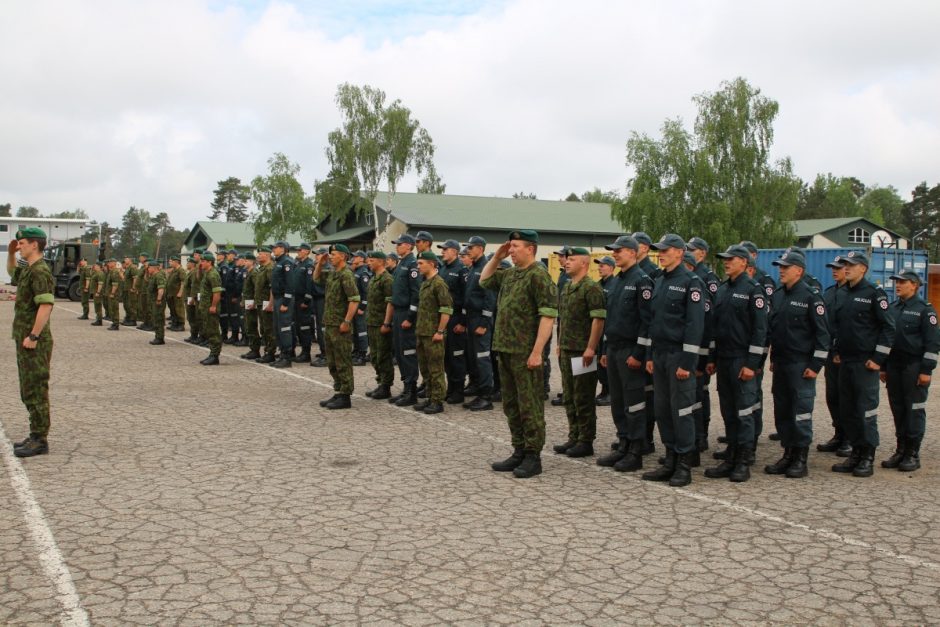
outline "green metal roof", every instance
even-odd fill
[[[400,192],[395,194],[389,207],[386,194],[380,192],[376,199],[376,205],[407,224],[411,229],[423,227],[476,228],[510,230],[520,228],[535,228],[541,232],[592,233],[618,235],[623,232],[622,227],[610,217],[611,207],[605,203],[592,203],[471,196],[421,194]]]
[[[836,229],[860,220],[867,220],[861,217],[848,217],[846,218],[835,218],[795,220],[792,223],[797,237],[811,237],[815,235]]]
[[[344,242],[362,237],[364,235],[371,233],[370,240],[374,237],[374,227],[370,226],[361,226],[338,231],[332,234],[326,235],[310,243],[313,244],[328,244]]]
[[[244,248],[256,246],[253,226],[247,223],[235,223],[208,221],[198,221],[191,231],[184,245],[188,250],[192,248],[191,243],[200,229],[204,232],[211,241],[221,245],[229,243],[233,246]],[[290,244],[295,245],[303,241],[303,237],[298,233],[289,233],[286,239]],[[269,238],[261,244],[268,245],[273,244],[276,238]]]

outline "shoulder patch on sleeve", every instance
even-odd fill
[[[648,288],[642,290],[641,295],[642,299],[645,300],[651,300],[652,296],[652,290]]]
[[[718,288],[718,284],[715,282],[710,282],[708,285],[709,290],[713,293],[717,292]]]
[[[767,296],[771,296],[773,293],[773,287],[769,285],[765,286],[765,292]]]
[[[825,315],[825,308],[823,304],[817,304],[816,309],[816,311],[817,315],[821,316]]]
[[[418,271],[417,269],[413,269],[410,271],[410,275],[412,279],[416,279],[418,276]]]
[[[886,299],[882,298],[883,299],[879,299],[879,305],[881,309],[886,310],[888,309],[888,303]]]
[[[754,299],[754,302],[755,308],[759,309],[763,309],[764,307],[765,302],[763,296],[759,296]]]
[[[934,326],[937,326],[938,322],[937,315],[935,314],[931,314],[928,319],[930,324]]]
[[[693,302],[699,302],[701,299],[701,293],[700,291],[696,289],[691,291],[690,297]]]

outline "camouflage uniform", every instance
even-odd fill
[[[423,281],[419,290],[419,300],[416,325],[418,363],[420,372],[427,385],[429,404],[443,404],[445,397],[446,381],[444,371],[445,340],[446,328],[440,342],[434,342],[434,336],[440,328],[439,321],[441,314],[453,315],[453,301],[448,286],[440,274],[436,274],[430,279]]]
[[[276,341],[273,324],[273,312],[264,309],[269,302],[271,295],[271,280],[274,264],[270,262],[260,265],[255,281],[255,292],[254,297],[256,304],[260,325],[260,339],[265,349],[264,354],[273,356],[276,351]]]
[[[92,297],[93,301],[96,320],[100,320],[102,317],[102,303],[101,290],[104,279],[104,275],[102,271],[98,270],[92,270],[89,281],[89,292]]]
[[[12,331],[12,338],[16,345],[16,356],[19,378],[21,399],[29,413],[30,433],[43,440],[47,435],[50,427],[49,378],[53,341],[51,329],[51,320],[41,332],[35,349],[29,350],[22,346],[23,340],[31,333],[40,305],[54,303],[55,282],[48,265],[41,259],[31,265],[20,267],[17,276],[17,288]]]
[[[386,271],[376,276],[370,281],[366,299],[374,304],[366,310],[366,319],[370,359],[376,374],[376,382],[381,385],[392,385],[394,377],[392,358],[391,334],[381,334],[386,312],[386,304],[391,301],[392,278],[390,273]]]
[[[576,377],[572,376],[572,358],[580,359],[588,345],[593,320],[606,318],[604,290],[589,275],[576,282],[568,281],[563,288],[561,298],[558,342],[563,389],[563,398],[569,425],[568,441],[574,443],[580,442],[592,444],[596,434],[596,405],[595,394],[598,376],[597,371],[582,374]]]
[[[151,326],[152,321],[151,316],[152,312],[149,297],[149,278],[147,275],[147,265],[143,264],[138,271],[136,286],[138,299],[138,311],[140,315],[140,320],[144,326]]]
[[[241,305],[244,311],[244,322],[243,329],[250,351],[259,352],[261,347],[261,343],[259,334],[258,313],[261,307],[261,303],[255,300],[255,293],[256,287],[255,282],[258,275],[258,269],[257,266],[250,271],[246,273],[242,287],[242,300]],[[250,304],[253,308],[249,309]]]
[[[202,277],[199,299],[199,309],[201,313],[202,331],[204,336],[209,343],[210,355],[217,357],[221,352],[222,343],[221,338],[221,329],[219,319],[219,310],[221,306],[221,299],[214,314],[209,311],[212,303],[212,298],[215,293],[222,293],[221,278],[217,270],[212,266]]]
[[[513,447],[531,453],[539,453],[544,446],[545,434],[543,395],[543,373],[541,369],[529,369],[526,362],[536,340],[541,317],[557,318],[558,314],[557,290],[547,271],[536,262],[525,268],[514,267],[499,270],[480,284],[483,288],[498,291],[497,315],[494,327],[493,350],[499,351],[502,386],[503,408],[511,431]]]
[[[93,270],[92,266],[87,265],[79,269],[79,284],[83,317],[88,318],[90,308],[89,303],[89,294],[86,288],[86,284],[90,275]]]
[[[191,337],[196,338],[201,335],[201,329],[198,302],[201,274],[198,267],[187,274],[184,287],[185,295],[187,299],[187,317],[189,321]]]
[[[125,311],[125,318],[130,322],[136,322],[138,315],[136,294],[132,293],[137,274],[137,270],[133,264],[124,268],[123,291],[123,303]]]
[[[121,272],[120,265],[116,264],[115,267],[109,271],[108,277],[107,308],[107,312],[113,324],[117,325],[120,321],[120,315],[119,306],[123,295],[121,290],[123,279]]]
[[[166,282],[165,291],[165,300],[169,313],[171,327],[177,327],[184,318],[180,314],[181,299],[177,298],[182,283],[181,268],[172,268],[164,274]]]
[[[360,302],[361,298],[352,272],[347,266],[340,270],[335,269],[327,275],[321,274],[316,280],[319,284],[325,286],[324,324],[326,356],[330,373],[334,381],[334,391],[339,394],[350,395],[354,389],[353,369],[351,360],[352,348],[351,321],[349,331],[344,333],[339,330],[339,326],[345,319],[349,302]]]
[[[165,336],[165,325],[166,321],[165,308],[167,301],[167,277],[163,269],[159,269],[154,275],[150,277],[148,284],[149,290],[149,296],[148,300],[152,303],[151,323],[155,331],[155,339],[159,340],[163,340]],[[162,289],[165,291],[161,299],[158,293]]]

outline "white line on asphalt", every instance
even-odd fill
[[[870,551],[886,557],[898,560],[913,566],[940,571],[940,563],[897,552],[829,530],[816,528],[802,523],[797,523],[767,512],[735,504],[727,500],[695,492],[682,488],[672,488],[659,483],[653,483],[639,479],[634,475],[621,474],[624,480],[632,481],[648,489],[658,489],[712,505],[722,507],[757,518],[776,523],[812,535]],[[441,423],[463,432],[502,446],[508,446],[505,441],[485,433],[480,432],[461,424],[452,422],[436,415],[430,415],[407,408],[389,405],[389,409],[399,410],[411,417],[416,417],[426,420]],[[273,369],[265,364],[249,361],[248,363],[274,370],[286,375],[309,382],[321,387],[332,389],[332,385],[292,372],[288,369]],[[573,463],[609,476],[614,476],[603,468],[578,459],[557,455],[556,460]],[[354,393],[353,397],[368,401],[373,400]],[[186,345],[182,340],[167,338],[172,341]],[[239,359],[231,356],[221,355],[231,359]]]
[[[9,473],[11,486],[22,507],[27,527],[38,552],[38,556],[43,569],[55,589],[57,598],[64,612],[62,620],[63,624],[78,627],[90,625],[87,614],[83,608],[67,564],[58,548],[48,522],[32,491],[29,479],[21,463],[12,453],[12,446],[0,422],[0,448]],[[24,551],[24,555],[29,555],[29,551]]]

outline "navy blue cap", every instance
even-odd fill
[[[723,259],[728,259],[738,257],[746,260],[750,260],[750,254],[747,249],[740,245],[730,245],[725,252],[716,254],[716,257]]]
[[[630,235],[622,235],[617,238],[614,243],[604,246],[605,249],[610,250],[618,250],[624,248],[628,248],[634,250],[638,250],[638,240],[634,237]]]
[[[790,251],[785,253],[782,257],[772,262],[773,265],[786,267],[795,265],[805,269],[806,265],[805,256],[798,252]]]
[[[281,247],[286,249],[284,250],[289,250],[291,245],[287,242],[282,240],[278,240],[280,241],[275,242],[273,246],[274,247]]]
[[[748,250],[750,254],[757,254],[758,250],[757,246],[752,242],[748,240],[744,240],[738,245],[742,246]]]
[[[851,251],[844,257],[844,261],[849,264],[856,265],[865,265],[866,267],[870,266],[869,260],[865,254],[859,251]]]
[[[458,255],[461,256],[470,255],[468,247],[465,246],[459,250]]]
[[[923,282],[921,277],[914,271],[910,269],[906,269],[901,272],[897,274],[889,276],[891,279],[897,281],[911,281],[920,284]]]
[[[387,254],[387,259],[389,259],[393,260],[397,262],[400,259],[397,253],[393,252]]]
[[[687,243],[687,248],[690,250],[702,250],[707,253],[709,250],[709,246],[707,242],[703,239],[699,237],[692,237]]]
[[[424,241],[433,242],[433,236],[429,232],[421,230],[416,234],[414,239],[417,241]]]
[[[440,249],[454,249],[460,251],[460,245],[456,240],[450,239],[436,246]]]
[[[358,257],[364,259],[368,258],[367,257],[367,253],[364,251],[360,250],[353,253],[353,257]]]
[[[825,263],[826,267],[835,269],[844,268],[846,264],[845,259],[841,256],[836,256],[833,261],[826,264]]]
[[[477,245],[485,247],[487,243],[485,239],[479,236],[471,236],[468,241],[467,246],[472,246]]]
[[[403,233],[398,239],[392,241],[393,244],[400,244],[405,243],[413,245],[416,243],[416,239],[411,235],[407,233]]]
[[[594,263],[606,265],[613,267],[617,267],[615,261],[611,256],[605,256],[599,259],[594,259]]]
[[[683,263],[687,264],[693,267],[697,266],[697,261],[691,252],[687,251],[683,253]]]
[[[298,246],[298,250],[300,250],[304,249],[309,251],[311,250],[311,246],[310,244],[305,242],[301,242]]]
[[[633,232],[632,236],[637,242],[639,244],[644,244],[648,246],[652,245],[652,240],[648,234],[641,231]]]
[[[652,247],[658,250],[663,250],[669,248],[676,248],[684,250],[686,245],[684,240],[679,235],[671,233],[663,235],[659,242],[652,244]]]

